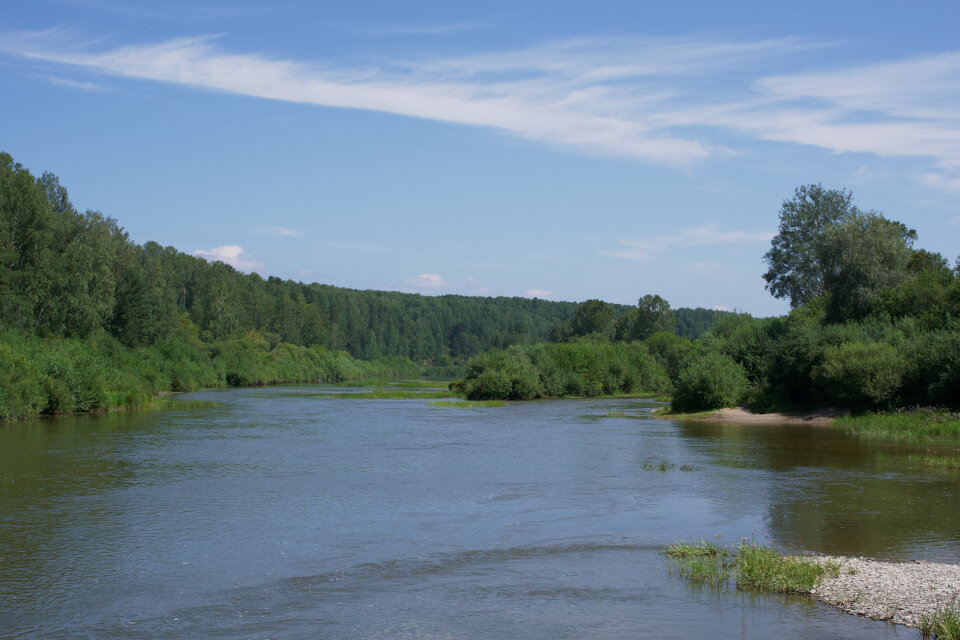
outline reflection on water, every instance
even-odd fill
[[[318,387],[209,391],[191,397],[221,401],[219,407],[58,418],[0,426],[0,637],[179,638],[183,637],[386,638],[888,637],[898,635],[893,627],[840,614],[807,599],[694,588],[666,574],[660,548],[678,539],[770,535],[793,549],[907,559],[959,560],[958,474],[917,472],[888,461],[912,452],[906,448],[858,442],[826,429],[667,422],[645,417],[655,403],[627,400],[533,402],[455,412],[431,408],[422,400],[334,400],[312,397]]]

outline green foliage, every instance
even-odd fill
[[[826,403],[850,408],[876,408],[889,406],[900,388],[907,363],[897,349],[888,344],[873,342],[850,342],[826,348],[822,361],[811,370],[811,379],[818,388]]]
[[[709,353],[695,359],[680,372],[675,387],[672,406],[676,411],[685,412],[714,409],[737,404],[742,398],[748,387],[747,375],[743,367],[728,356],[718,353]]]
[[[777,298],[790,298],[791,307],[797,307],[825,294],[824,269],[818,247],[824,229],[845,219],[857,211],[852,202],[852,194],[846,190],[824,189],[819,183],[797,187],[793,198],[783,202],[779,212],[780,222],[778,234],[772,239],[771,248],[763,257],[769,268],[763,276],[772,295]]]
[[[676,320],[668,302],[658,295],[646,294],[638,302],[638,306],[617,320],[616,331],[617,340],[637,341],[644,340],[657,333],[664,332],[674,333]]]
[[[131,349],[107,334],[86,338],[43,338],[12,330],[0,332],[0,419],[18,419],[41,414],[97,411],[154,404],[154,395],[166,391],[185,391],[212,386],[267,384],[286,382],[337,382],[341,380],[418,374],[422,368],[408,361],[360,362],[344,353],[332,352],[321,347],[301,347],[281,342],[271,343],[266,337],[255,332],[209,345],[202,342],[187,325],[156,346]],[[435,391],[430,397],[448,397],[455,394]]]
[[[769,546],[743,542],[737,548],[735,576],[738,588],[785,593],[810,593],[825,575],[836,577],[839,573],[839,564],[827,562],[821,563],[816,561],[799,557],[782,555]]]
[[[917,233],[907,228],[901,223],[888,220],[877,214],[855,212],[842,221],[825,228],[821,234],[816,248],[818,257],[823,269],[823,286],[830,293],[827,305],[827,319],[837,323],[849,319],[861,319],[872,313],[882,300],[884,289],[901,285],[909,279],[908,265],[911,259],[912,245]]]
[[[473,358],[468,364],[468,372],[462,386],[469,399],[504,399],[515,400],[544,397],[587,396],[664,390],[669,388],[669,381],[664,370],[649,354],[642,344],[580,342],[559,344],[516,345],[506,350],[493,351]]]
[[[671,333],[663,332],[651,335],[645,342],[650,353],[655,359],[666,371],[671,380],[675,382],[679,376],[680,372],[695,350],[694,344],[688,340]]]
[[[932,407],[918,408],[845,416],[835,420],[834,427],[849,432],[857,437],[864,439],[909,442],[934,442],[938,441],[953,442],[960,441],[960,413],[952,412],[945,409]]]
[[[710,330],[717,321],[730,312],[699,307],[697,308],[678,308],[673,311],[676,323],[675,334],[680,337],[693,341],[701,337]]]
[[[670,560],[670,567],[677,575],[694,583],[718,586],[725,584],[729,578],[731,569],[734,563],[730,553],[722,547],[702,540],[689,543],[676,543],[669,545],[665,548],[664,553]]]
[[[935,637],[939,640],[960,640],[960,603],[955,599],[952,603],[939,608],[934,612],[921,615],[920,620],[920,629],[923,638]]]

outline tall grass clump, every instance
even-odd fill
[[[665,547],[664,554],[669,558],[671,570],[681,577],[696,583],[717,586],[723,585],[728,581],[732,564],[729,552],[720,545],[716,545],[704,540],[700,540],[687,543],[675,543]]]
[[[920,628],[923,639],[934,637],[938,640],[960,640],[960,604],[956,600],[951,604],[941,608],[930,614],[925,614],[920,617]]]
[[[809,593],[817,585],[824,575],[838,576],[839,565],[832,563],[820,563],[800,557],[782,555],[771,547],[752,542],[742,542],[737,548],[735,575],[738,588],[785,593]]]

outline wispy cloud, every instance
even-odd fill
[[[776,234],[772,231],[749,232],[741,230],[722,231],[717,223],[687,228],[675,234],[650,236],[638,239],[626,239],[619,241],[619,247],[601,251],[603,255],[627,260],[640,261],[649,260],[673,249],[682,249],[714,244],[766,243]]]
[[[238,270],[248,272],[263,266],[263,263],[244,251],[240,245],[224,245],[208,250],[194,250],[191,255],[199,256],[211,261],[218,261],[223,262],[233,267]]]
[[[931,158],[928,184],[951,189],[960,179],[960,51],[809,72],[763,76],[757,72],[774,59],[784,60],[825,44],[789,38],[740,42],[681,39],[636,39],[601,37],[562,40],[519,49],[482,52],[465,56],[412,60],[384,60],[379,67],[349,68],[336,64],[275,58],[253,53],[232,53],[221,47],[215,35],[109,48],[67,43],[60,32],[0,36],[0,49],[15,54],[119,76],[183,84],[284,101],[375,111],[493,129],[511,135],[594,154],[611,155],[682,167],[755,139],[813,146],[831,151]],[[458,24],[431,27],[441,32],[465,27]],[[730,130],[746,137],[730,138]]]
[[[82,81],[55,75],[48,75],[44,78],[51,84],[58,86],[86,91],[102,91],[105,89],[100,85],[90,81]]]
[[[302,237],[303,233],[301,231],[285,227],[277,226],[260,226],[255,228],[255,232],[261,235],[271,235],[291,237]]]

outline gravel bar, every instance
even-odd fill
[[[839,577],[825,577],[811,593],[818,599],[849,613],[918,628],[922,615],[928,615],[946,607],[957,606],[960,601],[960,565],[917,561],[902,563],[877,561],[862,558],[827,556],[817,556],[810,558],[821,562],[834,562],[840,565]]]

